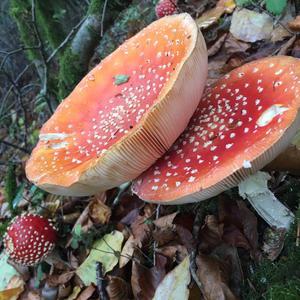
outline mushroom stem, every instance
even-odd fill
[[[270,175],[267,173],[258,171],[258,172],[250,176],[239,184],[239,193],[241,197],[248,200],[256,211],[270,226],[277,229],[282,228],[288,230],[293,222],[295,217],[293,213],[277,199],[273,193],[268,189],[267,182],[270,178]]]

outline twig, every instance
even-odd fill
[[[193,279],[197,285],[200,290],[202,290],[202,284],[199,279],[196,273],[197,268],[196,263],[196,251],[194,250],[193,249],[190,255],[190,271],[193,278]]]
[[[24,138],[25,148],[27,148],[27,143],[28,129],[28,125],[27,114],[26,109],[24,103],[22,99],[21,91],[20,91],[17,83],[13,80],[9,74],[5,71],[6,72],[3,72],[7,77],[12,84],[15,89],[16,94],[17,98],[17,100],[19,104],[22,109],[24,117],[24,130],[25,128]]]
[[[158,245],[159,244],[155,241],[154,240],[153,247],[153,264],[155,267],[156,263],[156,249]],[[160,205],[161,204],[157,205],[156,209],[156,213],[155,217],[156,221],[159,217],[160,211]]]
[[[103,7],[103,10],[101,19],[101,23],[100,36],[103,37],[104,29],[104,22],[106,10],[107,4],[107,2],[109,1],[105,0]]]
[[[39,50],[42,60],[41,59],[42,67],[42,74],[39,73],[39,69],[37,66],[37,70],[41,78],[42,87],[40,93],[40,97],[45,99],[46,102],[48,106],[50,112],[52,115],[54,111],[50,102],[47,96],[47,92],[48,70],[46,61],[46,57],[44,49],[44,46],[38,28],[36,24],[36,17],[35,0],[31,0],[32,23],[34,31],[34,32],[39,44]]]
[[[109,300],[106,290],[105,285],[105,280],[103,277],[103,272],[102,263],[100,262],[96,262],[96,279],[98,292],[99,296],[99,300]]]
[[[9,51],[5,51],[1,50],[0,51],[1,54],[5,54],[5,55],[1,62],[0,67],[0,71],[1,71],[9,57],[20,52],[34,49],[38,49],[39,47],[40,46],[24,47],[23,46],[21,47],[20,48]]]
[[[196,258],[198,250],[198,247],[199,241],[197,245],[196,244],[196,249],[192,250],[190,256],[190,271],[193,278],[200,290],[202,290],[202,284],[198,277],[196,272],[197,272]],[[194,220],[193,227],[192,231],[195,242],[196,241],[200,240],[199,239],[198,237],[200,232],[201,226],[203,220],[204,214],[203,210],[200,208],[198,208],[196,215]]]
[[[9,146],[18,150],[22,151],[27,154],[30,154],[30,151],[25,148],[11,143],[4,140],[0,140],[0,144],[1,143],[5,145]]]
[[[77,30],[82,24],[85,21],[86,17],[84,17],[80,22],[73,27],[66,37],[61,43],[50,55],[46,60],[46,62],[48,65],[51,61],[60,50],[68,43],[70,39]]]

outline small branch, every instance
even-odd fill
[[[46,60],[46,62],[48,65],[51,61],[60,50],[65,47],[68,42],[69,42],[71,38],[77,30],[82,24],[85,21],[86,17],[81,20],[80,21],[79,23],[74,26],[66,37],[61,43],[50,55]]]
[[[11,143],[4,140],[0,140],[0,144],[1,143],[10,147],[14,148],[23,152],[27,154],[30,154],[30,151],[25,148]]]
[[[101,262],[96,262],[96,279],[98,292],[99,296],[99,300],[109,300],[106,290],[105,285],[105,280],[103,277],[103,270]]]
[[[50,112],[52,115],[54,111],[49,100],[47,96],[48,75],[48,70],[46,61],[46,57],[44,49],[44,46],[42,41],[41,36],[36,23],[36,17],[35,0],[31,0],[32,23],[35,35],[38,41],[40,55],[41,55],[42,60],[41,61],[42,69],[41,71],[38,65],[36,66],[41,80],[41,85],[42,87],[40,93],[40,98],[45,98],[45,100],[48,106]]]
[[[158,245],[159,244],[155,241],[154,240],[153,247],[153,264],[155,267],[156,263],[156,249]],[[161,204],[157,205],[156,210],[155,220],[157,220],[159,218],[160,210],[160,205]]]
[[[198,277],[196,273],[197,268],[196,263],[196,252],[197,251],[193,250],[190,255],[190,271],[193,278],[193,279],[197,285],[200,290],[201,292],[202,290],[202,284]]]
[[[104,22],[106,10],[107,4],[107,2],[109,1],[105,0],[103,7],[103,10],[101,20],[100,35],[102,37],[103,37],[104,29]]]

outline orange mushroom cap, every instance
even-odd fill
[[[165,204],[185,203],[203,200],[214,196],[227,189],[237,185],[241,181],[267,164],[286,148],[299,126],[300,122],[299,112],[300,98],[299,92],[300,86],[300,60],[291,57],[279,56],[255,61],[236,69],[217,82],[212,88],[208,88],[201,100],[198,107],[187,128],[168,152],[134,182],[133,191],[144,200]]]
[[[184,129],[197,106],[204,87],[207,73],[207,52],[204,40],[193,19],[186,13],[163,18],[151,24],[122,45],[85,76],[72,92],[59,106],[54,114],[42,127],[38,143],[26,165],[27,178],[43,189],[57,194],[83,196],[106,190],[136,177],[144,171],[168,149]]]

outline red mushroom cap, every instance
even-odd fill
[[[175,14],[177,11],[177,5],[176,7],[177,1],[175,0],[160,0],[157,4],[155,8],[156,15],[158,18],[162,18],[162,17]]]
[[[278,56],[252,62],[234,70],[216,83],[212,88],[208,88],[201,100],[198,107],[187,128],[167,153],[134,182],[133,191],[144,200],[167,204],[194,202],[212,197],[229,188],[235,186],[241,181],[267,164],[286,148],[299,126],[300,84],[300,60],[290,57]]]
[[[204,88],[207,72],[207,53],[204,40],[193,19],[187,13],[163,18],[158,20],[127,41],[91,71],[77,86],[74,90],[60,105],[54,114],[41,129],[39,142],[26,165],[27,178],[43,189],[56,194],[81,196],[91,195],[108,189],[135,178],[148,168],[161,156],[165,153],[188,124],[189,120],[196,108]]]
[[[10,258],[17,263],[25,265],[35,265],[47,256],[54,248],[57,237],[57,233],[56,229],[51,221],[41,216],[32,214],[26,214],[14,218],[11,224],[8,228],[4,238],[4,246]]]

